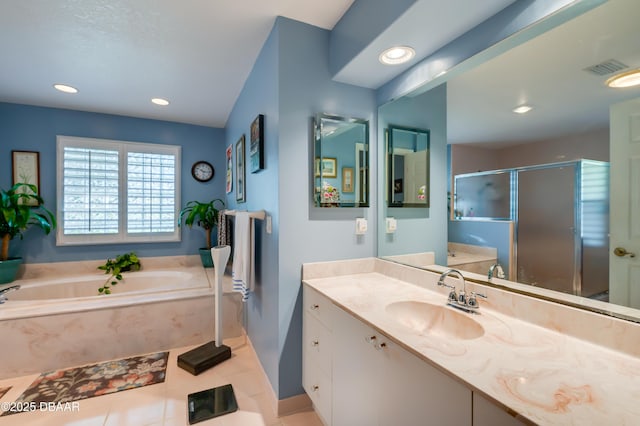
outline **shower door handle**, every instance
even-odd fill
[[[615,255],[619,257],[630,256],[628,257],[633,258],[636,256],[635,253],[629,252],[624,248],[620,247],[616,247],[613,252],[614,254]]]

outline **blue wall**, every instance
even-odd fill
[[[395,125],[430,130],[429,167],[430,208],[389,208],[383,200],[386,200],[385,185],[382,181],[378,190],[378,255],[383,256],[433,251],[436,257],[436,263],[446,265],[447,245],[447,165],[446,158],[447,152],[446,85],[444,84],[418,96],[403,98],[380,107],[379,112],[380,127],[378,136],[380,141],[377,145],[379,152],[385,152],[382,131],[390,125]],[[397,229],[394,234],[385,234],[385,217],[394,217],[398,220]],[[378,167],[384,168],[385,158],[380,155]]]
[[[276,27],[280,35],[279,85],[280,89],[280,156],[280,256],[279,337],[281,351],[278,394],[281,399],[302,393],[301,380],[302,343],[301,265],[308,262],[376,256],[375,208],[366,208],[334,209],[313,207],[311,193],[313,171],[311,118],[320,112],[369,120],[371,145],[376,146],[375,91],[332,81],[329,66],[329,31],[284,18],[278,18]],[[371,225],[367,234],[361,237],[355,235],[355,217],[366,217]],[[371,194],[376,194],[376,152],[372,150],[370,161]]]
[[[220,129],[162,121],[60,109],[4,103],[0,103],[0,159],[0,187],[7,188],[12,185],[11,150],[28,150],[40,152],[40,192],[45,201],[45,207],[56,212],[56,135],[61,135],[177,145],[182,145],[182,180],[181,184],[182,204],[190,200],[207,200],[224,197],[224,130]],[[170,243],[120,244],[56,247],[54,232],[45,237],[40,229],[30,229],[25,234],[24,240],[14,239],[10,246],[10,256],[21,256],[29,263],[80,260],[105,259],[126,251],[134,251],[141,256],[162,256],[196,254],[199,247],[204,246],[205,238],[202,228],[183,228],[181,242]],[[214,177],[209,183],[199,183],[192,178],[190,173],[192,164],[198,160],[206,160],[212,163],[216,172]]]
[[[262,365],[273,387],[277,390],[279,356],[280,350],[277,337],[278,331],[279,254],[278,249],[280,215],[279,208],[279,137],[278,133],[279,121],[278,41],[279,33],[273,30],[264,45],[227,121],[226,134],[226,146],[234,145],[243,133],[249,139],[251,123],[259,113],[264,115],[264,146],[265,156],[264,169],[254,174],[247,171],[246,178],[246,203],[236,203],[235,178],[233,192],[227,195],[229,207],[245,210],[265,210],[272,219],[273,234],[266,234],[265,223],[255,220],[255,251],[256,255],[255,268],[255,290],[246,303],[246,319],[245,328],[258,355]],[[248,145],[245,157],[248,158]],[[234,169],[235,167],[235,148],[234,150]]]
[[[374,230],[363,237],[354,236],[355,217],[375,218],[369,209],[321,209],[312,206],[311,186],[313,170],[312,117],[321,112],[370,120],[370,129],[376,129],[374,91],[333,82],[328,65],[329,31],[284,18],[278,18],[228,119],[226,145],[234,144],[242,133],[248,134],[250,123],[258,113],[265,114],[265,147],[266,153],[265,170],[247,177],[247,202],[236,206],[240,209],[255,210],[264,209],[273,218],[273,234],[266,234],[263,224],[257,223],[257,238],[256,291],[250,296],[247,306],[247,331],[278,398],[282,399],[302,393],[302,347],[301,265],[305,262],[375,256],[376,251]],[[374,184],[371,190],[375,195],[375,154],[371,174]],[[235,206],[235,192],[229,195],[229,204]]]

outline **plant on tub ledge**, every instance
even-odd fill
[[[211,257],[212,239],[212,230],[217,226],[219,210],[215,206],[217,201],[223,209],[225,205],[221,199],[215,199],[205,203],[197,201],[189,201],[184,208],[180,211],[178,221],[178,226],[180,226],[184,218],[184,223],[191,228],[195,224],[201,227],[205,230],[206,243],[206,247],[200,249],[200,254],[203,266],[207,268],[213,267],[213,262]]]
[[[124,272],[140,270],[141,266],[140,260],[134,252],[132,252],[116,256],[115,260],[109,259],[102,265],[97,268],[105,271],[105,274],[110,274],[104,285],[97,290],[101,294],[110,294],[111,292],[110,285],[117,285],[117,283],[123,279],[122,273]]]
[[[0,189],[0,238],[2,242],[0,253],[0,284],[10,283],[15,280],[19,266],[22,262],[22,258],[9,258],[9,241],[16,237],[23,238],[23,233],[34,225],[42,228],[45,234],[49,234],[56,226],[55,216],[43,206],[44,201],[38,194],[38,190],[35,185],[23,183],[16,183],[8,190]]]

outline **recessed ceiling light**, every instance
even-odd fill
[[[384,64],[391,65],[401,64],[406,62],[412,59],[415,55],[415,51],[413,48],[406,46],[396,46],[386,50],[379,55],[379,61]]]
[[[155,98],[151,99],[151,102],[157,105],[164,106],[165,106],[169,105],[169,101],[165,99],[161,98]]]
[[[640,85],[640,68],[629,71],[621,73],[611,78],[606,81],[606,85],[613,88],[622,88],[631,87],[635,86]]]
[[[77,89],[74,87],[68,85],[62,84],[54,84],[53,87],[58,90],[65,93],[69,93],[73,94],[78,93],[78,89]]]
[[[524,114],[532,110],[533,108],[529,105],[521,105],[511,110],[515,113],[520,114]]]

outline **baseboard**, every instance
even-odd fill
[[[312,401],[306,393],[303,393],[298,395],[284,399],[276,401],[277,407],[277,413],[278,417],[288,415],[297,412],[307,410],[312,408]]]
[[[308,395],[305,393],[284,399],[279,400],[270,384],[270,380],[265,372],[248,335],[244,334],[247,344],[258,361],[259,368],[265,380],[269,385],[269,389],[268,394],[273,411],[280,417],[297,412],[306,410],[312,408],[312,403]]]

